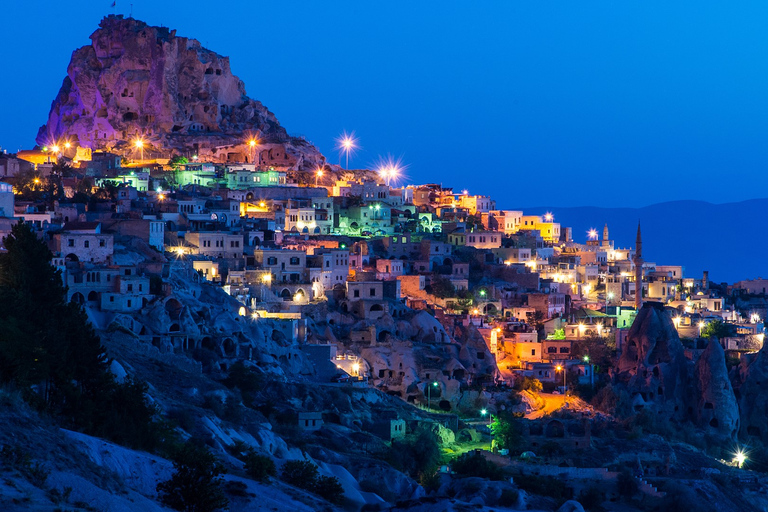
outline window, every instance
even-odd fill
[[[372,297],[376,296],[376,290],[375,288],[371,288],[369,294]]]
[[[129,300],[127,300],[127,307],[129,307],[130,309],[132,302],[129,298]]]
[[[75,243],[74,239],[68,239],[67,242],[68,247],[74,247]]]
[[[114,296],[110,296],[110,302],[114,302]]]
[[[298,257],[291,257],[290,260],[290,264],[293,265],[298,265],[300,261]]]
[[[536,351],[537,350],[533,349],[531,351],[531,356],[535,356],[536,355]]]
[[[128,292],[132,292],[133,290],[133,286],[132,284],[128,284],[127,286],[127,290]]]
[[[99,240],[99,246],[101,247],[105,247],[106,243],[107,242],[103,239]]]
[[[269,257],[267,260],[267,264],[270,265],[276,265],[277,263],[277,258],[275,257]]]
[[[360,296],[360,291],[357,289],[355,289],[353,293],[353,295],[356,299],[357,298]]]
[[[90,244],[91,243],[87,240],[85,240],[84,243],[84,248],[89,248]]]

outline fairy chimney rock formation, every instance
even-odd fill
[[[259,102],[248,97],[243,82],[231,73],[229,58],[202,47],[199,41],[176,35],[176,30],[153,26],[132,18],[110,15],[101,20],[100,27],[90,37],[92,43],[74,51],[59,93],[53,101],[47,122],[40,128],[36,141],[42,146],[66,140],[75,146],[113,151],[129,158],[136,158],[134,143],[137,139],[145,140],[143,159],[167,159],[173,154],[198,155],[201,160],[220,162],[234,161],[249,162],[291,170],[306,170],[325,163],[325,159],[316,148],[303,139],[290,137],[273,114]],[[249,147],[248,140],[259,139],[260,146]]]

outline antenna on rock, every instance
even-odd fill
[[[130,7],[130,11],[129,18],[132,18],[132,11],[133,5],[131,2]]]

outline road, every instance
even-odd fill
[[[565,403],[565,396],[560,394],[539,393],[539,397],[544,401],[544,407],[525,415],[525,418],[531,420],[537,419],[547,415],[561,408]]]

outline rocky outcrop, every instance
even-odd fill
[[[733,438],[739,433],[739,410],[729,378],[725,360],[725,354],[717,339],[712,339],[704,350],[696,364],[694,372],[694,398],[691,402],[693,409],[692,413],[697,424],[702,427],[713,429],[723,435]]]
[[[757,354],[744,355],[739,365],[734,371],[733,380],[734,392],[738,401],[740,413],[740,433],[742,437],[759,439],[764,442],[768,441],[768,393],[764,392],[768,380],[768,350],[765,345]]]
[[[145,141],[143,158],[168,158],[174,152],[190,156],[194,153],[204,160],[252,162],[295,170],[312,169],[326,161],[316,148],[302,139],[290,137],[273,114],[259,102],[248,97],[243,82],[231,73],[229,58],[202,47],[199,41],[176,35],[176,31],[163,27],[150,26],[139,20],[118,16],[106,16],[91,37],[91,44],[74,51],[62,86],[52,105],[47,122],[39,131],[36,141],[42,146],[66,139],[73,143],[72,152],[79,146],[97,150],[109,150],[130,158],[140,158],[132,142],[139,138]],[[261,145],[254,150],[246,142],[252,138],[260,139]]]
[[[685,357],[684,350],[670,316],[660,303],[646,302],[638,314],[630,330],[619,360],[617,380],[626,384],[628,390],[633,396],[633,405],[636,410],[647,408],[665,419],[670,418],[685,420],[690,411],[686,410],[686,399],[688,398],[689,374],[688,361]]]

